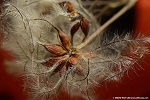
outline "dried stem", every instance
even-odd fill
[[[97,29],[97,31],[92,34],[89,38],[84,41],[86,42],[81,43],[78,47],[77,45],[77,49],[81,49],[89,43],[97,36],[106,28],[116,20],[128,10],[135,4],[137,0],[128,0],[128,3],[117,13],[110,19],[104,24]]]

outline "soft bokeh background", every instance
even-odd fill
[[[140,68],[135,70],[136,72],[132,71],[134,70],[129,70],[128,72],[128,76],[127,74],[118,82],[108,82],[103,84],[97,89],[95,91],[98,98],[98,100],[111,100],[116,96],[122,97],[127,96],[136,96],[149,97],[150,99],[150,55],[146,55],[143,60],[144,61],[140,61],[140,64],[143,69]],[[23,86],[22,88],[23,82],[20,78],[8,75],[6,69],[7,68],[4,64],[4,62],[6,59],[11,60],[13,60],[9,54],[9,53],[1,49],[0,50],[0,100],[27,100],[27,96],[26,93],[23,92]],[[140,33],[145,35],[146,36],[150,36],[150,0],[139,0],[137,4],[136,3],[134,18],[134,30],[136,33]],[[81,98],[72,98],[62,93],[58,96],[58,100],[81,100]],[[2,37],[0,34],[0,39],[1,41]]]

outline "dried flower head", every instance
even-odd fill
[[[136,0],[123,0],[111,2],[107,1],[105,5],[100,14],[93,15],[83,8],[79,0],[72,0],[68,1],[64,0],[12,0],[14,1],[4,2],[1,8],[2,12],[1,16],[1,30],[5,34],[5,38],[4,43],[2,47],[6,50],[13,52],[15,60],[16,67],[24,78],[26,91],[28,91],[31,99],[52,99],[52,96],[58,94],[61,89],[66,90],[69,94],[82,96],[88,99],[92,99],[90,98],[91,93],[90,88],[100,85],[98,84],[107,80],[113,80],[118,81],[120,77],[122,77],[124,73],[142,58],[145,54],[149,52],[146,44],[150,42],[150,38],[142,36],[135,37],[133,38],[129,33],[124,36],[120,36],[116,35],[110,39],[103,36],[103,30],[105,29],[113,22],[117,19],[135,4]],[[105,14],[105,10],[107,11],[109,10],[105,8],[113,8],[121,6],[119,5],[124,6],[115,15],[102,25],[98,25],[100,24],[95,21]],[[98,0],[95,0],[89,9],[93,9],[93,5],[95,5]]]

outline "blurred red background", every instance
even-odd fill
[[[129,70],[129,75],[126,75],[122,78],[120,82],[109,82],[105,83],[97,89],[94,91],[96,91],[96,95],[98,98],[98,100],[100,99],[103,100],[111,100],[116,96],[122,97],[127,96],[132,96],[130,97],[136,96],[149,97],[150,99],[150,63],[149,65],[150,59],[150,55],[146,55],[144,58],[144,62],[141,61],[140,64],[144,70],[140,69],[141,70],[136,70],[136,74],[133,70]],[[27,100],[27,96],[26,93],[23,93],[23,89],[22,84],[23,86],[23,81],[20,79],[16,77],[8,75],[6,72],[6,67],[4,64],[4,60],[8,59],[11,60],[10,54],[4,51],[5,50],[0,49],[0,100]],[[145,34],[143,35],[150,36],[150,0],[138,0],[138,3],[136,4],[135,21],[134,26],[134,30],[138,33]],[[72,98],[62,93],[58,98],[58,100],[81,100],[81,98]]]

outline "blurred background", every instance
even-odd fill
[[[95,90],[95,95],[97,96],[97,100],[112,100],[114,96],[115,97],[137,97],[135,96],[142,97],[149,97],[150,100],[150,55],[146,55],[143,59],[143,60],[138,63],[143,67],[138,69],[139,66],[137,66],[137,69],[128,71],[128,74],[125,74],[123,78],[118,82],[114,82],[112,81],[103,83],[96,89]],[[129,11],[116,21],[110,28],[111,31],[120,30],[124,31],[123,30],[123,29],[128,30],[132,30],[135,32],[134,34],[140,33],[145,35],[146,36],[150,36],[150,0],[138,0],[136,6]],[[0,48],[0,100],[28,100],[27,98],[27,94],[23,92],[23,83],[22,79],[16,76],[9,75],[7,72],[7,66],[4,65],[4,61],[7,59],[8,60],[13,60],[9,53],[5,51]],[[83,100],[82,98],[74,97],[73,98],[63,93],[62,93],[56,98],[59,100]],[[0,34],[0,40],[2,40],[2,34]],[[1,0],[0,0],[1,3],[3,1]]]

